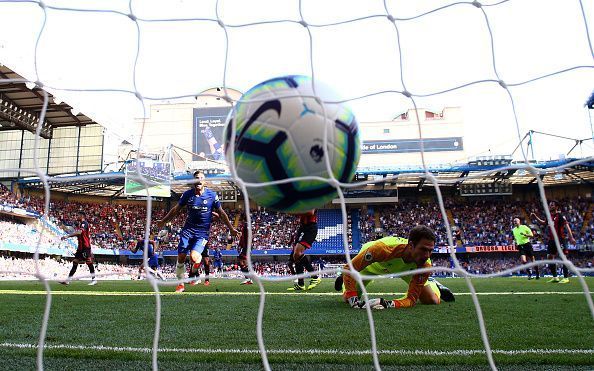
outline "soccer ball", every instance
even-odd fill
[[[305,76],[284,76],[260,83],[244,94],[229,115],[224,135],[226,156],[229,163],[234,160],[238,177],[247,183],[262,183],[298,177],[311,176],[330,178],[326,164],[328,160],[333,175],[339,182],[346,183],[351,181],[355,173],[361,152],[358,123],[350,109],[342,103],[326,103],[339,100],[331,89],[316,80],[314,94],[312,78]],[[250,198],[261,206],[284,212],[301,213],[321,206],[336,197],[337,190],[327,182],[315,180],[300,180],[281,184],[247,188]],[[230,149],[231,140],[235,141],[234,154]],[[324,145],[324,131],[327,131],[327,146]],[[235,121],[235,132],[231,130]]]

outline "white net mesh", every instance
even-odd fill
[[[593,51],[589,30],[591,5],[578,1],[544,5],[540,2],[503,1],[496,3],[465,2],[416,5],[416,9],[408,9],[409,5],[386,1],[371,5],[306,2],[268,3],[250,2],[249,8],[258,10],[253,21],[230,10],[241,5],[232,1],[197,4],[182,1],[172,4],[130,2],[126,7],[114,2],[72,7],[68,2],[0,1],[0,13],[10,13],[35,19],[30,25],[38,28],[33,50],[25,48],[19,62],[31,66],[32,80],[0,79],[0,84],[33,82],[44,95],[45,105],[38,120],[43,123],[48,103],[47,89],[53,92],[91,94],[97,102],[111,103],[115,100],[133,98],[146,117],[146,101],[194,97],[197,93],[192,86],[223,86],[227,102],[234,103],[227,92],[229,82],[258,81],[293,70],[311,75],[315,81],[318,75],[329,75],[332,64],[319,62],[323,60],[362,66],[345,78],[337,89],[349,91],[349,87],[371,78],[370,89],[360,89],[346,100],[356,106],[368,105],[372,110],[389,105],[417,108],[436,96],[447,103],[453,93],[478,95],[484,114],[485,101],[492,101],[494,107],[508,111],[495,119],[487,117],[479,130],[510,132],[503,140],[515,146],[523,140],[522,131],[536,124],[528,121],[540,116],[534,111],[525,112],[517,110],[533,91],[524,92],[523,88],[534,87],[538,90],[544,80],[567,80],[559,89],[569,89],[579,77],[592,81]],[[102,60],[113,64],[107,71],[116,72],[117,86],[103,86],[104,72],[77,69],[81,83],[65,86],[61,83],[73,64],[85,64],[84,60],[52,57],[64,51],[64,45],[51,44],[55,51],[43,47],[48,38],[66,37],[69,30],[56,31],[51,25],[54,17],[58,20],[70,17],[73,26],[85,31],[87,20],[106,29],[84,33],[89,44],[107,42],[110,57]],[[489,366],[496,369],[487,329],[478,296],[470,278],[480,276],[466,271],[460,264],[453,249],[449,249],[455,268],[433,268],[429,270],[454,272],[464,278],[472,297]],[[553,225],[541,176],[593,160],[589,157],[557,168],[541,169],[532,165],[524,147],[520,145],[524,162],[497,170],[521,169],[535,175],[547,222]],[[264,368],[270,369],[263,329],[266,298],[264,284],[269,278],[258,275],[248,254],[249,273],[261,291],[257,319],[257,341]],[[45,286],[47,297],[37,350],[37,369],[43,370],[47,327],[52,303],[51,277],[46,277],[39,268],[39,253],[35,252],[36,276]],[[450,247],[455,246],[440,189],[441,185],[453,184],[458,180],[444,181],[428,171],[421,140],[421,160],[425,172],[415,174],[434,185]],[[152,366],[156,371],[161,325],[161,282],[147,275],[155,293],[155,329],[152,351]],[[594,306],[582,273],[589,270],[577,267],[564,255],[555,231],[554,237],[560,259],[579,280],[592,317]],[[341,203],[343,234],[343,246],[347,246],[347,215],[343,189],[358,187],[370,182],[343,184],[333,178],[323,180],[336,187]],[[45,217],[49,213],[50,194],[48,181],[61,181],[48,176],[37,161],[31,175],[39,176],[45,186]],[[380,369],[373,313],[367,308],[374,368]],[[171,54],[166,73],[155,73],[150,60],[154,53]],[[350,256],[345,248],[345,257],[367,301],[368,296],[362,281],[367,278],[352,268]],[[488,275],[501,276],[540,264],[560,262],[544,260]],[[568,56],[547,64],[541,48],[557,48],[555,54]],[[351,38],[331,39],[322,31],[347,29]],[[268,41],[234,53],[250,37],[262,37]],[[251,58],[265,66],[252,74],[242,69]],[[247,195],[246,183],[236,177],[235,164],[230,163],[234,183]],[[150,234],[152,203],[148,197],[145,239]],[[522,29],[524,20],[538,18],[540,13],[545,14],[527,29]],[[157,48],[143,50],[144,39],[159,43]],[[369,41],[392,53],[379,56]],[[294,47],[294,39],[305,39],[306,50]],[[381,78],[368,72],[378,67],[386,70]],[[553,100],[568,91],[551,91],[547,98]],[[443,46],[438,42],[447,37],[461,40]],[[281,69],[275,55],[289,55]],[[477,179],[494,173],[490,170],[468,177]],[[211,59],[200,57],[204,50],[219,57]],[[178,48],[185,43],[188,49],[183,59]],[[37,150],[41,125],[37,125],[36,158],[40,157]],[[573,40],[558,35],[568,28]],[[339,43],[332,48],[317,47],[316,42],[323,46],[330,42]],[[162,86],[152,84],[155,79],[171,82]],[[424,138],[418,115],[418,138]],[[77,45],[66,45],[72,54],[76,52]],[[251,239],[251,214],[246,214]],[[438,77],[454,74],[448,82]],[[88,180],[106,175],[85,175]],[[401,276],[397,274],[372,278],[377,279]],[[144,249],[144,269],[149,269]],[[281,279],[289,281],[300,276],[288,276]],[[247,184],[253,187],[264,187],[268,184]],[[426,272],[422,268],[405,274]],[[519,40],[508,44],[510,35]],[[177,69],[186,71],[184,76],[176,74]],[[352,52],[354,44],[362,50]],[[20,169],[1,169],[6,173]],[[394,177],[375,181],[398,180]],[[467,27],[453,27],[463,22]],[[146,186],[150,181],[139,178]],[[167,40],[180,41],[168,45]],[[245,210],[250,206],[246,197]],[[459,63],[463,68],[452,69]]]

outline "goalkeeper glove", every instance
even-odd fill
[[[369,306],[373,309],[379,309],[394,308],[395,306],[394,301],[392,300],[386,300],[382,298],[378,298],[380,299],[373,299],[369,300]]]

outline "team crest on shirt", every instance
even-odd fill
[[[204,201],[203,199],[203,204],[207,204],[208,202],[209,201],[205,199]]]
[[[364,260],[368,262],[371,262],[373,260],[373,256],[371,252],[366,252],[364,256]]]

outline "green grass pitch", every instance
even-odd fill
[[[594,322],[577,279],[566,285],[516,278],[473,279],[482,309],[495,361],[500,369],[592,369],[594,365]],[[148,281],[102,281],[92,288],[84,282],[74,282],[67,287],[52,283],[52,305],[44,354],[44,369],[49,370],[96,370],[150,369],[152,340],[155,327],[155,299]],[[235,369],[250,370],[263,368],[257,348],[256,323],[259,300],[257,285],[240,286],[239,281],[214,279],[211,286],[188,286],[185,294],[173,294],[173,286],[163,286],[161,324],[158,359],[160,369]],[[372,369],[370,331],[366,311],[349,309],[332,289],[332,280],[327,279],[313,291],[304,293],[287,293],[290,281],[264,283],[267,292],[263,328],[264,340],[272,369],[357,369]],[[455,302],[434,306],[419,305],[411,309],[374,311],[375,328],[382,369],[488,370],[475,309],[468,288],[463,279],[442,279],[457,295]],[[43,284],[35,281],[19,282],[0,282],[0,370],[26,370],[35,368],[36,349],[46,297]],[[393,297],[407,289],[400,279],[390,279],[369,285],[373,297]],[[586,278],[590,292],[594,291],[594,278]]]

